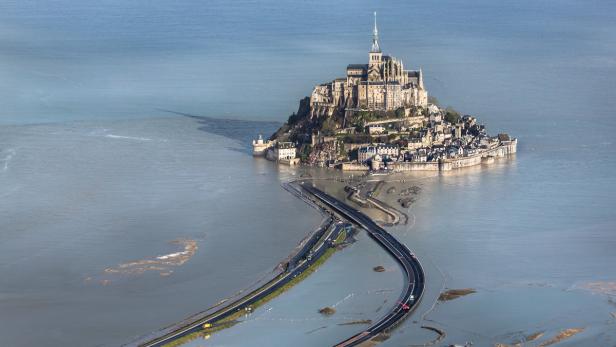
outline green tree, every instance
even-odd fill
[[[459,122],[460,118],[460,113],[456,111],[453,107],[449,106],[446,109],[445,120],[450,123],[454,124]]]
[[[291,125],[291,126],[295,124],[299,120],[299,116],[295,113],[294,113],[288,117],[287,124]]]
[[[326,136],[330,136],[334,134],[336,129],[336,124],[334,120],[330,117],[328,117],[328,118],[324,120],[321,126],[321,132]]]
[[[365,129],[365,121],[361,118],[359,119],[357,119],[353,124],[357,133],[363,133]]]

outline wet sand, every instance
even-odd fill
[[[430,259],[431,248],[423,248],[412,240],[416,232],[426,232],[416,229],[415,221],[420,221],[424,226],[426,216],[417,214],[417,206],[424,212],[426,204],[432,204],[434,189],[444,190],[448,187],[435,187],[435,181],[447,180],[462,181],[466,180],[465,175],[471,176],[485,173],[487,169],[478,168],[457,171],[438,176],[421,173],[413,176],[391,175],[384,178],[387,182],[380,187],[381,193],[378,197],[391,204],[397,203],[401,193],[414,198],[413,202],[408,209],[402,209],[409,214],[409,225],[390,227],[393,234],[406,240],[407,244],[424,259]],[[457,327],[452,330],[447,328],[445,342],[462,343],[466,341],[491,341],[491,346],[500,343],[499,334],[518,336],[517,341],[536,341],[546,346],[570,339],[583,331],[564,329],[549,323],[552,318],[559,317],[556,321],[566,326],[567,322],[580,321],[581,317],[567,318],[566,310],[557,305],[543,311],[541,315],[531,313],[536,316],[532,319],[539,326],[547,328],[538,333],[536,328],[530,327],[526,328],[525,323],[529,316],[517,321],[511,317],[501,333],[491,332],[492,337],[487,339],[477,339],[468,334],[460,333]],[[474,288],[457,289],[441,292],[435,290],[452,280],[443,281],[447,275],[443,275],[442,268],[431,265],[427,273],[433,292],[428,294],[417,312],[424,312],[428,315],[413,316],[412,321],[446,322],[449,327],[458,325],[454,318],[465,314],[459,311],[458,302],[463,303],[466,308],[470,303],[481,307],[490,307],[486,297],[495,297],[490,293],[477,293]],[[565,287],[553,283],[529,282],[526,287],[537,293],[524,294],[527,290],[519,291],[519,297],[507,287],[489,285],[489,290],[500,293],[504,290],[505,295],[500,294],[496,296],[504,301],[497,306],[507,307],[507,303],[513,296],[517,300],[545,295],[545,291],[552,292],[548,295],[559,297]],[[605,303],[613,294],[613,281],[591,281],[574,287],[607,297],[600,311],[611,318],[613,313]],[[338,193],[339,198],[344,197],[341,190],[346,183],[339,180],[325,180],[319,180],[320,187],[332,194]],[[601,305],[602,298],[580,297],[580,294],[570,293],[580,301],[577,306],[586,306],[583,310],[589,314],[597,315],[590,307],[597,307]],[[406,322],[401,325],[413,332],[413,341],[418,341],[417,345],[431,341],[435,338],[420,332],[412,323]],[[398,332],[395,331],[384,345],[398,346],[401,337],[410,334],[402,329]],[[597,338],[597,332],[603,324],[599,318],[594,324],[595,328],[582,335],[589,339]],[[512,324],[517,324],[523,327],[519,333],[507,333],[504,329]],[[439,297],[451,303],[433,308],[431,304],[438,301]],[[508,159],[495,163],[497,170],[512,161]],[[365,206],[357,206],[357,208],[368,214],[376,212]],[[496,307],[494,312],[481,314],[486,317],[499,314]],[[474,294],[464,301],[453,300],[469,294]],[[572,302],[571,299],[561,298],[561,302]],[[481,330],[476,325],[465,328]],[[425,340],[420,343],[420,337],[425,335]],[[504,343],[512,346],[518,342],[514,342]],[[444,215],[436,218],[452,218]],[[594,303],[582,304],[590,300]],[[336,173],[334,175],[344,176],[344,174]],[[434,211],[438,211],[438,207],[433,207]],[[471,310],[465,309],[472,316]],[[517,284],[511,283],[515,289]],[[528,312],[535,312],[532,308]]]
[[[158,272],[162,276],[170,276],[173,272],[173,268],[181,266],[190,260],[194,256],[198,249],[198,244],[196,240],[179,239],[168,242],[173,245],[180,246],[182,250],[180,251],[158,256],[151,258],[123,263],[113,267],[109,267],[104,270],[104,274],[109,276],[101,281],[108,281],[107,284],[113,280],[113,275],[140,275],[148,271]],[[89,277],[85,280],[91,280],[93,277]]]
[[[458,298],[471,294],[476,293],[476,290],[471,288],[468,288],[464,289],[450,289],[443,292],[439,295],[438,301],[443,302],[457,299]]]

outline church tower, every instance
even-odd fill
[[[378,31],[376,19],[376,12],[374,12],[374,24],[372,45],[371,49],[369,53],[369,63],[368,72],[369,80],[373,81],[380,80],[382,60],[382,52],[379,45],[378,38]]]

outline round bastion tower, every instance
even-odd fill
[[[253,156],[265,156],[265,154],[268,148],[272,147],[272,142],[268,140],[264,141],[261,134],[259,134],[258,139],[252,141],[253,151]]]

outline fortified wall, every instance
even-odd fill
[[[504,141],[497,147],[472,156],[453,159],[442,159],[438,161],[428,162],[396,162],[392,163],[388,166],[394,172],[419,171],[448,171],[456,169],[478,165],[484,163],[488,163],[495,158],[503,157],[517,153],[517,139],[513,139],[509,141]],[[370,168],[366,165],[354,162],[341,163],[340,169],[344,171],[368,171]]]
[[[449,171],[455,169],[479,165],[487,159],[503,157],[517,152],[517,139],[513,139],[509,141],[504,141],[497,147],[482,152],[476,155],[472,156],[453,159],[443,159],[433,162],[396,162],[390,165],[394,172],[415,171]]]

